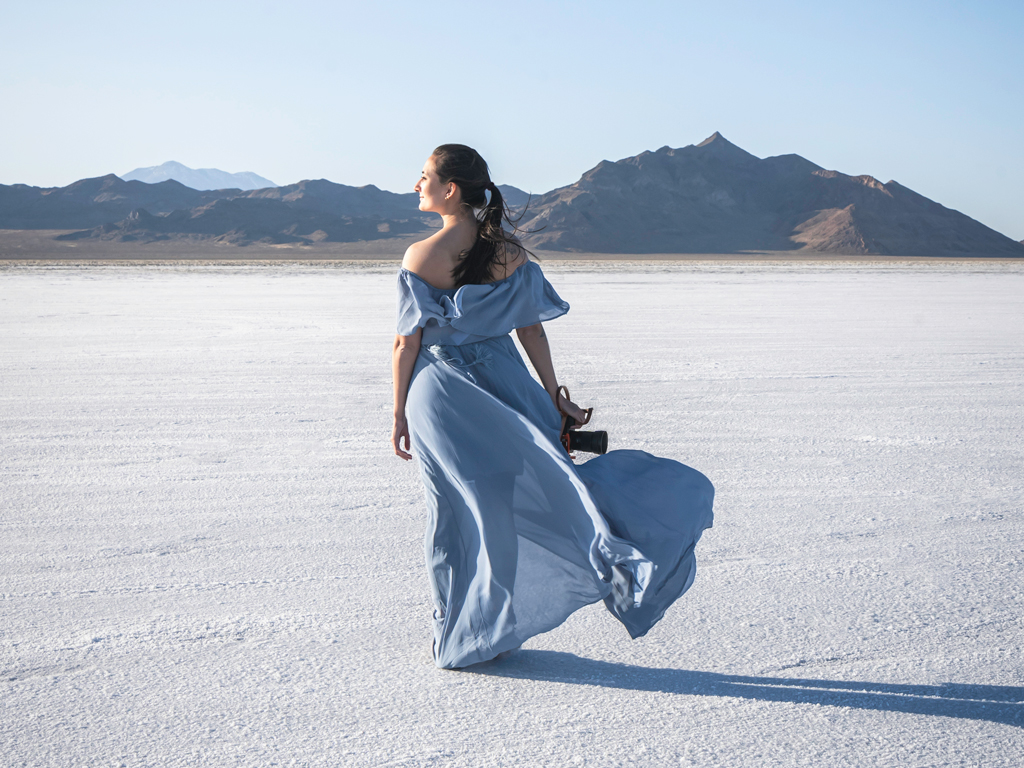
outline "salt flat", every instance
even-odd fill
[[[552,264],[547,274],[574,310],[549,326],[560,376],[614,444],[677,458],[707,473],[717,487],[716,524],[699,545],[696,585],[649,635],[635,642],[600,606],[586,609],[507,660],[464,672],[439,672],[430,661],[429,597],[423,557],[424,508],[417,470],[389,454],[390,350],[395,266],[6,266],[0,272],[0,662],[3,710],[0,745],[4,765],[760,766],[1022,765],[1024,749],[1024,264]]]

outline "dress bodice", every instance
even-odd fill
[[[568,312],[569,304],[560,298],[548,281],[537,262],[526,262],[505,279],[484,284],[470,284],[452,289],[438,289],[403,267],[398,274],[398,334],[405,336],[413,334],[417,328],[423,328],[422,345],[460,345],[506,335],[515,329],[554,319]]]

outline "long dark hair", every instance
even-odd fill
[[[487,164],[476,150],[462,144],[445,144],[436,148],[432,154],[435,170],[442,184],[455,183],[462,193],[462,204],[474,212],[479,223],[477,238],[471,248],[462,253],[452,273],[456,286],[492,282],[493,268],[497,265],[505,266],[522,252],[530,253],[516,240],[517,224],[525,213],[525,209],[514,219],[497,186],[491,181]],[[513,231],[506,231],[501,224],[503,220],[508,222]],[[490,192],[490,199],[485,195]]]

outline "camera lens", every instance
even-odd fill
[[[572,452],[578,451],[597,454],[606,454],[608,447],[608,435],[606,431],[585,431],[569,430],[566,434],[568,435],[569,449]]]

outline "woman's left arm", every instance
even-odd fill
[[[422,328],[418,328],[413,334],[408,336],[396,335],[393,350],[393,363],[392,367],[394,400],[392,443],[396,455],[406,460],[411,459],[410,447],[410,439],[405,410],[409,387],[421,343]],[[404,440],[404,450],[402,445]]]
[[[558,393],[558,385],[551,356],[550,348],[545,330],[541,322],[537,324],[520,328],[516,332],[519,339],[541,381],[544,388],[548,393],[556,407],[560,412],[568,414],[581,423],[585,418],[584,412],[572,402],[567,400]]]

